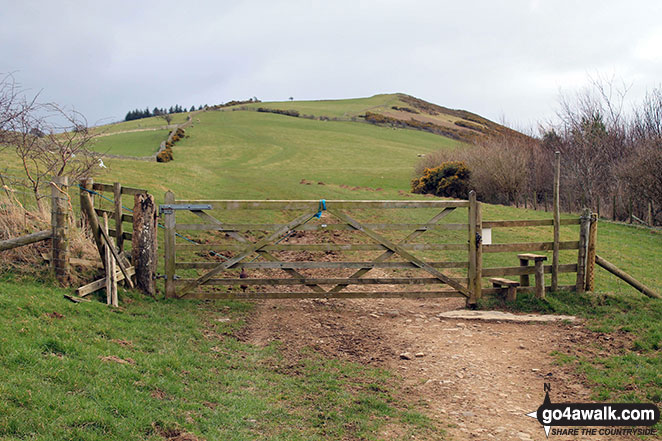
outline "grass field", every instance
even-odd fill
[[[395,424],[405,429],[404,439],[415,433],[422,438],[441,431],[415,408],[402,403],[396,377],[388,372],[322,358],[313,353],[303,354],[295,367],[283,362],[277,344],[262,348],[243,343],[232,336],[250,309],[247,303],[207,303],[152,301],[136,295],[123,295],[123,308],[112,312],[101,302],[73,304],[62,297],[70,291],[49,287],[41,283],[3,277],[0,281],[0,416],[0,440],[32,439],[37,440],[132,440],[193,439],[182,437],[188,432],[210,440],[241,440],[251,439],[292,440],[364,438],[371,439],[385,426]]]
[[[95,139],[92,149],[95,151],[106,154],[140,157],[152,155],[158,151],[160,144],[168,138],[169,130],[151,130],[149,131],[119,133],[101,137]]]
[[[99,304],[72,305],[61,300],[62,291],[45,285],[8,279],[0,280],[0,347],[2,376],[0,418],[0,439],[75,439],[84,430],[100,439],[156,438],[158,427],[202,433],[208,439],[243,439],[250,438],[293,439],[370,437],[391,418],[424,437],[433,424],[398,400],[397,379],[390,374],[308,355],[302,362],[304,377],[292,379],[272,366],[278,365],[279,347],[260,349],[239,342],[229,334],[240,325],[250,308],[244,303],[153,302],[131,294],[127,310],[112,314]],[[199,113],[184,139],[173,147],[175,160],[166,164],[109,159],[95,180],[149,189],[160,202],[169,188],[181,199],[386,199],[422,198],[406,194],[418,156],[441,149],[464,148],[460,142],[418,131],[378,127],[360,123],[310,120],[266,113],[222,111]],[[661,400],[662,301],[649,300],[616,278],[597,268],[597,295],[556,294],[543,303],[522,295],[516,309],[574,313],[587,318],[590,329],[631,335],[633,344],[626,352],[596,358],[559,356],[559,363],[571,363],[596,386],[596,398]],[[597,252],[654,289],[661,291],[662,233],[643,228],[600,221]],[[390,95],[379,95],[366,100],[271,103],[276,108],[291,108],[307,113],[342,116],[370,106],[390,105]],[[551,228],[493,230],[493,242],[551,241]],[[551,218],[546,212],[487,205],[483,211],[483,220]],[[121,148],[148,151],[146,136],[157,132],[128,133]],[[518,262],[514,253],[485,255],[484,266],[515,266]],[[466,241],[466,233],[425,236],[434,242]],[[577,240],[577,227],[562,227],[562,240]],[[105,362],[98,357],[113,356],[136,361],[134,365]],[[274,214],[260,213],[244,219],[245,223],[266,221]],[[18,166],[7,150],[0,157],[11,171]],[[223,431],[208,424],[209,418],[219,418],[229,425]],[[576,252],[562,252],[561,263],[576,263]],[[465,222],[467,212],[459,209],[448,222]],[[423,210],[408,221],[419,222],[432,215]],[[221,380],[209,378],[209,369],[214,367],[222,373]],[[216,315],[232,319],[226,323],[208,322]],[[309,397],[323,396],[318,412]],[[315,420],[322,413],[335,415],[332,420]],[[402,221],[408,215],[395,210],[391,215]],[[128,346],[116,342],[120,337],[133,343]],[[560,279],[573,284],[573,274]],[[124,134],[100,139],[105,143]],[[65,318],[48,316],[55,311]],[[133,423],[126,415],[138,415]],[[208,328],[217,336],[208,338]],[[376,219],[384,214],[368,214]]]

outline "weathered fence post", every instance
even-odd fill
[[[584,208],[581,218],[579,240],[578,261],[576,285],[576,290],[579,294],[585,292],[586,277],[586,263],[589,227],[591,219],[591,213],[588,208]]]
[[[122,214],[122,188],[121,183],[115,181],[114,186],[114,215],[116,235],[116,244],[120,255],[123,251],[123,237]]]
[[[467,300],[467,306],[471,306],[477,304],[476,280],[477,276],[476,267],[476,257],[477,245],[476,241],[477,237],[476,212],[477,201],[475,191],[471,190],[469,194],[468,221],[468,252],[469,256],[468,277],[468,289],[471,295]]]
[[[117,282],[116,271],[116,262],[114,257],[111,253],[111,245],[110,244],[105,248],[106,272],[106,285],[107,304],[115,307],[119,307],[118,300]],[[103,212],[103,227],[104,231],[108,236],[108,218],[107,213]]]
[[[157,261],[157,217],[155,201],[153,195],[149,194],[136,194],[134,197],[133,220],[132,259],[136,274],[136,285],[143,293],[154,296],[156,292],[155,285],[155,280]]]
[[[174,278],[175,274],[175,228],[176,224],[175,217],[175,212],[172,210],[166,210],[164,214],[165,238],[164,236],[165,259],[165,292],[166,298],[172,298],[176,297]],[[175,200],[175,196],[173,192],[169,191],[165,193],[164,204],[174,204]]]
[[[482,254],[482,204],[477,201],[475,211],[475,221],[477,234],[476,237],[476,248],[475,285],[474,292],[477,300],[481,300],[482,296]]]
[[[559,250],[560,236],[560,153],[558,150],[555,154],[555,170],[553,196],[553,244],[552,270],[551,277],[551,291],[553,292],[557,291],[558,287]]]
[[[57,279],[60,283],[68,283],[69,275],[69,212],[70,202],[68,194],[68,178],[64,176],[55,176],[51,184],[51,192],[52,208],[51,212],[52,242],[51,262]]]
[[[94,203],[90,192],[93,187],[93,182],[91,178],[89,178],[81,181],[80,197],[81,205],[81,210],[85,213],[96,245],[99,252],[100,257],[105,269],[105,260],[104,243],[100,231],[100,226],[94,208]]]
[[[597,241],[598,216],[594,213],[591,217],[589,229],[587,250],[586,283],[586,291],[593,292],[595,284],[595,261]]]
[[[91,190],[93,186],[93,178],[82,178],[79,183],[79,188],[81,188],[79,192],[79,204],[81,208],[80,212],[81,220],[81,229],[84,231],[89,231],[89,226],[87,212],[83,209],[84,201],[83,202],[85,192],[82,188],[90,189]],[[92,205],[95,203],[92,197]]]

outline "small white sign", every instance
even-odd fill
[[[481,237],[482,235],[482,244],[487,245],[493,244],[492,243],[492,229],[490,228],[484,228],[483,227]]]

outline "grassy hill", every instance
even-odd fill
[[[436,105],[405,94],[381,94],[366,98],[327,100],[245,103],[227,107],[212,106],[212,108],[224,112],[271,110],[297,111],[301,119],[328,120],[359,123],[369,122],[391,128],[396,127],[427,132],[461,142],[470,142],[483,136],[509,132],[509,129],[475,114],[461,110],[455,110]],[[94,130],[105,135],[97,140],[95,150],[105,153],[129,156],[146,156],[154,153],[158,146],[167,136],[163,131],[165,122],[160,116],[96,127]],[[209,119],[208,115],[213,112],[206,112],[199,115],[202,124],[229,124],[220,118]],[[184,122],[188,113],[174,114],[172,124],[179,124]],[[367,136],[371,139],[374,132],[370,132]]]

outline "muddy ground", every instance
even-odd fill
[[[524,414],[535,410],[542,404],[544,383],[551,383],[551,400],[561,402],[590,402],[590,391],[584,379],[568,367],[558,365],[552,351],[570,353],[581,347],[588,351],[598,341],[603,345],[623,345],[612,336],[590,332],[580,324],[537,324],[448,319],[436,317],[440,312],[464,308],[464,301],[459,299],[419,300],[403,299],[363,300],[261,300],[241,337],[245,340],[262,346],[276,339],[281,342],[286,356],[296,360],[300,349],[309,346],[324,355],[389,369],[402,377],[404,385],[403,399],[413,403],[424,403],[427,414],[442,423],[447,432],[447,440],[543,440],[545,436],[540,423]],[[551,439],[602,439],[598,437],[576,437],[552,436]]]

